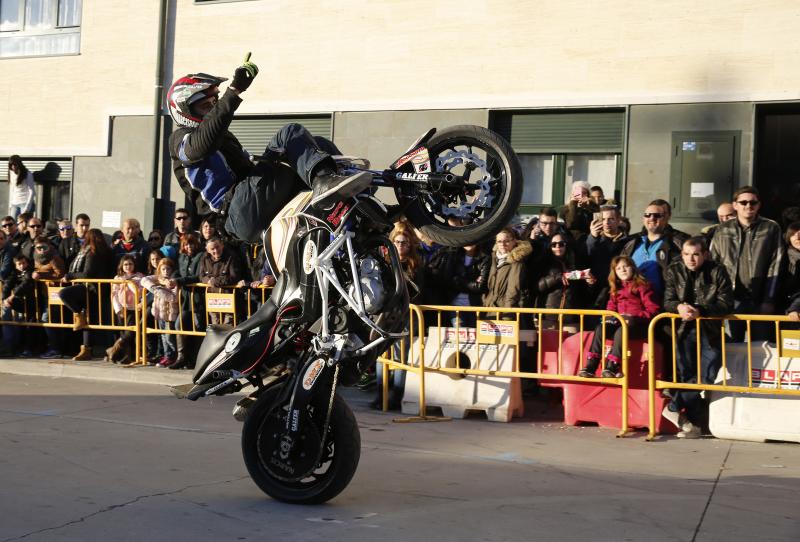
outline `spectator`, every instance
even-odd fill
[[[795,222],[789,225],[784,236],[787,245],[786,254],[780,275],[781,294],[781,309],[785,308],[789,305],[791,300],[800,290],[800,222]]]
[[[39,236],[34,239],[34,271],[31,277],[36,280],[59,280],[64,276],[66,269],[63,261],[54,247],[45,236]]]
[[[734,311],[738,313],[774,314],[779,293],[778,280],[785,251],[780,227],[775,221],[759,216],[760,203],[758,190],[747,185],[735,191],[733,199],[737,217],[719,225],[712,242],[711,256],[726,269],[733,284],[734,294]],[[731,340],[738,342],[743,340],[746,322],[730,321]],[[765,339],[770,326],[760,322],[752,324],[753,339]]]
[[[174,218],[174,230],[167,235],[164,241],[164,244],[175,246],[176,252],[180,247],[180,243],[184,235],[188,233],[197,233],[192,230],[192,220],[191,215],[187,209],[183,208],[180,208],[176,210]]]
[[[161,231],[157,229],[152,230],[148,236],[147,243],[151,249],[160,249],[164,244],[164,239]]]
[[[649,204],[658,206],[662,208],[662,212],[665,213],[667,219],[667,223],[664,229],[664,233],[676,240],[679,246],[687,239],[690,237],[687,233],[681,231],[674,228],[669,222],[672,216],[671,211],[672,211],[672,207],[669,202],[663,199],[655,199]]]
[[[15,270],[3,284],[2,321],[35,321],[34,284],[30,262],[26,256],[19,254],[13,258]],[[20,330],[18,326],[12,325],[3,325],[3,332],[4,350],[12,353],[18,351],[20,336]],[[22,328],[23,348],[20,357],[31,357],[31,335],[27,328]]]
[[[602,206],[600,213],[600,218],[592,222],[590,229],[590,235],[586,236],[585,243],[585,252],[590,265],[592,275],[596,277],[604,277],[608,272],[612,259],[619,255],[630,239],[621,229],[621,215],[617,206]],[[590,290],[589,300],[592,308],[605,308],[608,301],[609,282],[598,280]]]
[[[200,282],[199,275],[200,262],[204,254],[202,250],[197,235],[191,233],[182,237],[178,261],[178,270],[174,279],[176,283],[181,289],[179,296],[180,300],[181,310],[180,320],[176,322],[178,329],[184,331],[196,331],[205,329],[205,310],[203,293],[201,289],[187,288],[189,286]],[[195,337],[188,335],[186,336],[178,336],[176,340],[176,369],[186,366],[193,366],[194,356],[190,355],[196,350],[196,342]]]
[[[13,258],[16,254],[16,250],[12,244],[6,241],[8,240],[6,229],[6,221],[4,220],[2,229],[0,229],[0,282],[5,281],[14,271],[14,265]]]
[[[112,252],[114,259],[114,266],[118,266],[122,256],[128,254],[132,255],[136,261],[136,271],[144,273],[147,268],[146,256],[150,248],[146,241],[141,237],[141,227],[139,221],[133,218],[127,218],[122,222],[121,239],[113,247]]]
[[[90,228],[91,224],[91,220],[89,216],[85,213],[81,213],[75,216],[75,234],[79,241],[82,247],[86,234]]]
[[[240,258],[224,245],[220,238],[211,238],[206,245],[206,252],[200,262],[200,281],[208,285],[207,292],[221,292],[223,287],[244,286],[243,273]],[[220,313],[211,313],[211,323],[216,324],[220,323],[231,324],[233,319],[231,314],[226,314],[220,319]]]
[[[27,257],[31,261],[33,261],[35,240],[38,237],[43,234],[43,222],[37,217],[31,217],[27,222],[26,233],[27,231],[27,238],[22,243],[19,249],[19,252]]]
[[[34,214],[26,212],[27,213],[21,213],[17,218],[16,225],[17,223],[18,231],[19,235],[23,237],[23,239],[28,239],[29,235],[27,231],[27,226],[28,222],[33,216]]]
[[[607,203],[602,186],[592,186],[590,189],[590,198],[594,204],[600,207],[607,204]]]
[[[590,186],[588,182],[584,181],[577,181],[572,184],[570,200],[567,205],[563,206],[559,212],[559,217],[564,221],[566,229],[570,232],[574,239],[581,240],[589,233],[590,225],[593,219],[593,214],[599,211],[599,207],[590,197]]]
[[[540,212],[538,216],[530,220],[523,233],[523,238],[529,240],[533,246],[533,254],[535,258],[539,258],[547,254],[551,237],[558,233],[567,233],[562,224],[558,220],[558,213],[554,207],[544,207]]]
[[[19,155],[12,155],[8,161],[8,176],[9,185],[8,212],[13,218],[17,218],[21,213],[34,213],[36,204],[35,199],[35,187],[33,174],[24,165]]]
[[[165,331],[174,330],[174,322],[179,318],[178,287],[176,281],[171,278],[176,268],[174,262],[167,258],[163,258],[158,263],[155,275],[151,275],[141,279],[141,285],[153,295],[153,302],[151,308],[151,314],[158,324],[158,328]],[[158,363],[159,367],[171,367],[177,362],[175,341],[170,333],[161,334],[162,356]]]
[[[573,309],[582,307],[586,302],[588,286],[592,285],[597,281],[590,271],[585,273],[580,269],[575,252],[572,248],[570,239],[565,234],[555,234],[550,244],[550,252],[542,264],[542,275],[538,282],[538,288],[539,299],[536,306],[551,309]],[[554,315],[547,315],[542,319],[551,326],[558,321],[558,317]],[[578,319],[574,316],[567,316],[563,321],[571,324]]]
[[[117,267],[117,273],[114,279],[118,281],[127,281],[123,283],[114,283],[111,288],[112,305],[117,325],[129,327],[134,326],[136,322],[136,308],[140,300],[138,295],[141,291],[140,283],[143,275],[135,270],[135,258],[130,255],[123,255]],[[129,330],[120,331],[119,337],[111,347],[107,349],[105,361],[116,363],[128,363],[132,357],[133,343],[135,336],[134,332]]]
[[[628,340],[641,339],[647,335],[649,320],[660,312],[660,306],[653,289],[637,269],[632,259],[626,256],[615,256],[610,263],[610,273],[608,277],[609,297],[606,309],[621,314],[628,327]],[[622,347],[622,327],[620,322],[607,318],[596,327],[587,360],[587,364],[577,375],[584,377],[594,377],[602,356],[604,326],[606,340],[613,338],[613,344],[602,373],[603,378],[619,378],[623,376],[621,371]]]
[[[213,238],[219,237],[219,233],[216,227],[214,220],[212,216],[207,216],[201,221],[200,232],[200,241],[202,246],[205,246],[208,241]]]
[[[82,243],[75,234],[75,231],[71,223],[68,219],[58,220],[58,232],[60,239],[58,246],[58,251],[59,255],[67,267],[69,266],[79,251]]]
[[[526,295],[527,284],[525,280],[526,274],[526,261],[532,253],[532,244],[525,242],[519,242],[514,231],[511,227],[505,227],[497,233],[495,239],[496,243],[490,259],[486,291],[483,295],[483,307],[521,308]],[[504,319],[517,319],[512,313],[500,316]]]
[[[672,235],[677,230],[668,230],[669,215],[661,205],[651,203],[645,210],[643,217],[643,231],[629,240],[622,250],[621,254],[631,257],[639,270],[652,286],[659,297],[663,294],[664,288],[663,277],[667,268],[671,263],[680,259],[681,242]]]
[[[736,212],[733,206],[730,202],[724,202],[718,207],[717,211],[718,223],[704,227],[701,232],[707,239],[710,245],[712,239],[719,225],[719,224],[736,218]]]
[[[108,278],[111,274],[113,257],[105,240],[102,233],[99,229],[91,229],[86,233],[84,245],[73,261],[67,273],[61,281],[67,283],[75,279],[101,279]],[[87,310],[91,313],[97,310],[98,288],[94,283],[80,283],[67,286],[59,291],[59,297],[63,302],[73,313],[73,331],[83,330],[83,341],[79,352],[72,361],[90,360],[92,356],[89,329],[89,316]],[[87,307],[87,294],[90,302]]]
[[[796,206],[791,206],[784,209],[781,214],[781,224],[784,229],[787,228],[791,224],[796,222],[800,222],[800,207]]]
[[[431,276],[431,289],[442,292],[443,304],[453,306],[482,306],[482,295],[487,292],[487,286],[491,263],[489,256],[483,252],[479,245],[468,245],[463,247],[446,247],[440,251],[439,266]],[[461,313],[459,322],[455,319],[456,313],[449,313],[448,323],[461,326],[474,327],[476,322],[474,313]]]
[[[682,321],[676,332],[677,381],[683,383],[698,383],[697,341],[700,341],[701,382],[709,384],[714,382],[721,363],[721,336],[719,323],[714,321],[701,321],[699,337],[694,321],[699,317],[723,316],[730,313],[734,304],[734,297],[730,279],[724,267],[713,261],[707,251],[705,237],[697,236],[687,240],[682,244],[681,260],[670,265],[665,276],[664,307],[666,311],[679,314]],[[707,405],[698,390],[672,390],[672,401],[664,408],[663,415],[679,429],[678,438],[695,438],[701,436],[701,428],[707,414]]]
[[[156,274],[157,269],[159,261],[164,257],[163,252],[159,249],[149,249],[146,259],[147,263],[146,270],[147,276],[154,275]]]
[[[6,235],[6,240],[9,246],[13,247],[15,253],[17,253],[26,236],[20,234],[17,224],[17,220],[10,216],[5,216],[0,223],[3,231]]]

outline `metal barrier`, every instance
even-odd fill
[[[720,317],[704,317],[694,320],[696,335],[696,369],[697,379],[701,380],[702,370],[701,350],[702,340],[702,321],[720,322],[720,344],[722,384],[698,383],[683,383],[677,381],[677,347],[676,321],[681,319],[680,315],[672,313],[662,313],[651,319],[648,330],[649,358],[648,378],[649,406],[649,432],[646,440],[653,440],[657,433],[656,391],[665,389],[676,390],[717,391],[723,392],[771,395],[787,395],[800,396],[800,385],[797,390],[786,387],[782,384],[784,373],[780,366],[780,356],[778,360],[776,388],[753,387],[752,347],[751,332],[753,322],[768,322],[774,324],[776,346],[782,351],[782,332],[789,331],[781,328],[781,323],[792,322],[788,317],[775,315],[728,315]],[[725,323],[732,321],[746,321],[747,342],[747,386],[728,384],[729,378],[726,344]],[[656,380],[654,349],[655,334],[658,323],[670,319],[671,338],[672,346],[671,350],[672,380]]]
[[[412,345],[419,340],[419,359],[407,362],[405,354],[407,348],[402,348],[400,361],[395,359],[392,351],[388,357],[382,356],[377,360],[384,364],[382,388],[383,410],[388,410],[388,369],[412,371],[418,374],[420,382],[419,395],[419,415],[412,420],[438,419],[427,416],[425,398],[425,373],[430,372],[446,374],[484,376],[598,383],[620,386],[622,395],[621,430],[618,437],[628,433],[628,325],[619,313],[603,310],[545,309],[511,308],[463,307],[433,305],[410,305],[411,315],[408,342]],[[623,376],[619,378],[586,378],[571,374],[564,374],[562,341],[558,342],[557,373],[545,373],[542,369],[542,349],[537,347],[536,372],[524,372],[520,370],[520,348],[515,349],[514,371],[471,369],[455,367],[442,367],[440,351],[436,367],[425,367],[425,313],[436,313],[436,325],[431,327],[438,328],[440,345],[443,327],[454,327],[456,366],[460,365],[460,316],[464,314],[474,314],[476,323],[489,321],[494,325],[515,322],[519,331],[522,315],[530,315],[534,321],[537,345],[542,345],[543,317],[550,315],[557,317],[557,328],[560,337],[565,328],[564,316],[578,316],[579,322],[578,332],[581,336],[580,367],[585,366],[585,353],[583,348],[584,322],[587,316],[599,317],[604,325],[607,318],[616,318],[622,326],[621,365]],[[455,326],[442,326],[443,313],[455,314]],[[605,347],[602,351],[601,366],[605,366],[606,354]],[[486,320],[491,313],[496,316],[497,320]],[[512,320],[500,320],[501,315],[510,316]],[[605,326],[603,326],[602,344],[605,344]]]
[[[20,298],[24,309],[21,320],[3,320],[1,325],[32,327],[72,329],[71,312],[59,297],[59,292],[68,285],[80,284],[95,285],[97,290],[96,299],[87,286],[85,302],[87,319],[90,330],[131,331],[135,334],[134,342],[135,346],[134,361],[140,358],[140,325],[141,319],[140,308],[140,291],[134,287],[134,325],[125,325],[130,309],[124,308],[121,323],[116,323],[111,305],[113,285],[136,286],[132,281],[109,279],[73,279],[69,284],[48,280],[34,280],[33,299]],[[48,314],[47,321],[41,321],[45,309]],[[103,291],[107,289],[108,294],[104,296]]]

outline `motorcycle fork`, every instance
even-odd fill
[[[284,436],[284,444],[291,447],[296,440],[297,436],[302,433],[303,414],[316,394],[330,386],[330,398],[326,418],[329,418],[333,398],[338,378],[338,363],[335,367],[328,365],[328,357],[314,355],[309,358],[300,371],[298,371],[289,405]],[[327,431],[327,421],[323,431]]]

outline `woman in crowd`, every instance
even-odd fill
[[[200,241],[202,246],[204,246],[211,239],[219,235],[213,221],[207,217],[201,221],[200,230],[201,237]]]
[[[35,190],[33,174],[27,168],[23,163],[19,155],[13,155],[9,158],[8,165],[9,185],[8,214],[15,219],[22,213],[35,213]]]
[[[611,262],[608,280],[609,288],[609,298],[606,310],[617,312],[624,318],[628,328],[628,340],[639,339],[646,337],[649,322],[660,310],[660,304],[650,284],[638,270],[632,259],[626,256],[615,256]],[[605,378],[618,378],[623,376],[620,363],[622,355],[622,324],[615,319],[605,318],[605,339],[614,341],[601,375]],[[594,377],[602,357],[604,324],[600,323],[596,328],[587,358],[587,365],[579,371],[578,375],[589,378]]]
[[[491,255],[487,285],[487,291],[483,296],[483,306],[488,307],[519,308],[524,306],[524,301],[527,295],[525,278],[526,268],[526,262],[532,253],[532,245],[528,242],[520,242],[517,238],[514,230],[510,227],[505,227],[495,236],[495,246]],[[512,314],[504,314],[499,318],[512,320],[517,318]]]
[[[590,270],[581,270],[576,261],[577,257],[570,244],[569,238],[564,234],[558,233],[552,237],[549,254],[546,255],[542,264],[542,274],[538,281],[538,307],[552,309],[570,309],[581,308],[586,301],[588,289],[586,284],[594,284],[596,279],[591,274]],[[552,327],[558,323],[558,315],[545,315],[542,320]],[[565,316],[563,321],[572,324],[577,320],[577,316]]]
[[[132,255],[123,255],[117,267],[117,273],[114,279],[127,283],[113,284],[111,288],[112,306],[115,316],[118,325],[133,326],[136,322],[136,308],[140,298],[137,294],[141,292],[140,282],[143,275],[135,270],[136,261]],[[126,330],[121,332],[116,342],[106,350],[106,361],[117,363],[125,363],[131,360],[131,346],[135,336],[133,331]]]
[[[193,233],[186,233],[181,237],[178,259],[178,270],[173,279],[180,288],[179,294],[180,302],[180,317],[176,322],[177,329],[187,331],[201,331],[205,329],[205,306],[202,288],[189,288],[189,286],[200,282],[199,273],[200,262],[204,253],[201,248],[199,238]],[[193,366],[194,353],[196,349],[197,341],[195,337],[190,335],[183,336],[177,335],[176,340],[177,351],[175,363],[169,366],[170,370]]]
[[[792,298],[800,291],[800,222],[794,222],[788,226],[784,237],[787,244],[786,256],[783,261],[780,285],[782,293],[781,297],[784,304],[783,308],[788,307]]]
[[[590,198],[590,184],[585,181],[575,181],[572,185],[571,195],[569,203],[561,208],[559,212],[559,217],[564,221],[566,229],[569,231],[574,239],[579,240],[583,239],[590,231],[590,225],[593,219],[593,214],[599,212],[599,206]]]
[[[75,279],[105,279],[111,275],[112,261],[112,255],[100,229],[92,228],[86,234],[84,243],[61,282],[68,283]],[[97,310],[98,289],[97,285],[90,283],[79,283],[67,286],[59,291],[59,296],[62,301],[73,313],[73,331],[83,330],[83,341],[78,354],[71,359],[75,361],[92,359],[89,329],[88,331],[90,316],[100,318],[100,314],[95,314]],[[89,303],[87,308],[87,295]]]

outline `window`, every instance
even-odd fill
[[[79,53],[82,0],[0,0],[0,57],[42,56],[74,54]]]
[[[73,176],[73,159],[68,157],[36,157],[22,156],[22,160],[26,167],[33,173],[36,190],[36,214],[46,220],[70,217],[71,195],[71,188]],[[8,209],[8,157],[0,157],[0,205],[0,209]]]

